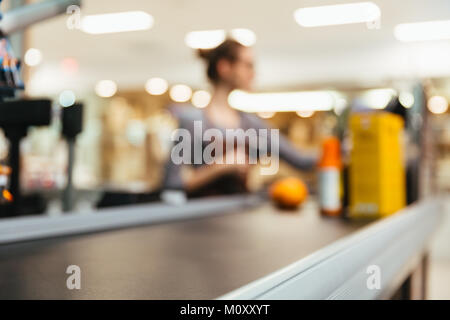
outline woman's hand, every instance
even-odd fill
[[[194,170],[189,178],[186,182],[186,187],[188,191],[193,191],[204,186],[213,181],[223,176],[229,175],[233,174],[239,176],[244,184],[250,169],[250,166],[248,162],[248,158],[244,150],[240,149],[235,150],[234,158],[230,163],[226,163],[226,157],[223,158],[225,163],[221,164],[213,163],[215,164],[205,165],[198,169]],[[244,163],[238,163],[237,159],[245,159]]]

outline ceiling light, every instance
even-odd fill
[[[173,101],[178,102],[185,102],[189,100],[191,98],[192,94],[192,90],[189,86],[181,84],[179,84],[173,86],[170,91],[170,96]]]
[[[103,80],[98,82],[95,88],[95,91],[98,96],[106,98],[114,96],[117,91],[117,87],[116,83],[110,80]]]
[[[314,115],[314,111],[307,110],[305,111],[297,111],[296,113],[299,117],[304,118],[309,118],[313,116]]]
[[[66,90],[62,92],[61,93],[59,96],[59,104],[63,107],[67,107],[71,106],[75,103],[76,99],[76,97],[73,91],[67,90]]]
[[[428,108],[432,113],[437,114],[441,114],[445,113],[448,109],[448,102],[446,98],[441,96],[432,96],[428,101]]]
[[[346,99],[346,98],[341,97],[337,97],[336,100],[335,106],[334,107],[334,111],[337,116],[341,115],[347,107],[348,103]]]
[[[42,60],[42,54],[40,50],[35,48],[31,48],[27,50],[24,57],[24,61],[26,65],[31,66],[36,66],[40,64]]]
[[[362,2],[358,3],[331,5],[314,7],[310,7],[297,9],[294,13],[294,18],[299,25],[305,27],[314,27],[332,25],[337,25],[357,23],[364,23],[376,21],[381,17],[381,9],[373,2]]]
[[[231,37],[243,45],[248,47],[254,45],[256,42],[256,35],[252,30],[241,28],[237,28],[239,29],[233,29],[231,32]]]
[[[397,93],[394,89],[388,88],[385,88],[381,89],[375,89],[366,91],[363,95],[363,99],[367,107],[374,109],[382,109],[386,108],[389,103],[392,99],[393,97],[397,95]]]
[[[402,106],[406,108],[410,108],[413,106],[415,101],[414,96],[412,93],[408,92],[401,92],[399,96],[399,101]]]
[[[148,93],[152,95],[161,95],[165,93],[168,89],[168,82],[165,80],[161,78],[150,78],[146,83],[145,88]]]
[[[128,12],[113,13],[85,16],[82,20],[82,30],[87,33],[92,34],[100,34],[133,31],[150,29],[153,25],[154,21],[153,17],[148,13],[141,11],[130,11]]]
[[[435,21],[412,23],[398,24],[394,30],[394,34],[397,39],[402,42],[421,41],[439,40],[450,39],[450,20],[443,20],[439,21]]]
[[[315,91],[272,93],[248,93],[238,90],[234,90],[229,96],[228,100],[231,106],[236,109],[247,112],[286,112],[310,110],[313,111],[320,111],[331,110],[335,103],[333,92],[329,91]]]
[[[211,49],[216,47],[220,45],[226,38],[226,34],[224,30],[209,30],[205,31],[196,31],[190,32],[186,35],[185,40],[186,45],[191,48],[196,49]]]
[[[257,115],[262,118],[265,119],[269,119],[275,116],[276,113],[274,112],[258,112]]]
[[[211,99],[211,95],[209,92],[202,90],[201,90],[194,92],[194,94],[192,96],[192,103],[195,107],[200,108],[205,108],[210,103]]]

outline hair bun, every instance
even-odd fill
[[[197,52],[198,56],[202,59],[209,61],[212,55],[213,51],[214,50],[208,49],[198,49]]]
[[[220,80],[220,78],[217,69],[218,60],[219,61],[222,59],[233,62],[237,59],[238,51],[239,47],[240,48],[244,46],[242,44],[233,39],[227,39],[216,47],[211,49],[197,49],[197,53],[200,58],[204,59],[207,65],[207,74],[209,79],[214,83]]]

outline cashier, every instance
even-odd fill
[[[170,108],[172,112],[178,121],[179,128],[190,133],[192,150],[196,149],[194,144],[201,145],[204,150],[211,141],[205,141],[201,135],[195,134],[195,123],[201,124],[202,132],[212,128],[224,133],[224,141],[219,141],[225,146],[228,142],[226,133],[228,129],[255,129],[258,133],[262,129],[271,130],[268,124],[255,115],[242,112],[230,107],[228,100],[230,93],[234,90],[250,91],[255,76],[253,50],[232,39],[227,39],[219,46],[210,50],[199,50],[199,56],[206,62],[207,70],[207,76],[213,88],[212,96],[209,104],[206,108],[200,109],[184,105]],[[206,163],[205,158],[199,163],[198,159],[194,159],[194,152],[191,152],[192,161],[187,164],[174,161],[173,157],[169,157],[166,167],[162,190],[181,190],[191,197],[241,193],[246,192],[246,180],[250,165],[250,155],[255,153],[250,152],[250,148],[256,147],[247,145],[236,146],[232,140],[235,153],[247,158],[247,162],[223,163]],[[266,145],[268,149],[277,148],[277,156],[296,168],[306,170],[311,168],[315,165],[316,157],[299,152],[285,137],[280,135],[275,141],[271,140]],[[229,150],[223,152],[224,157]],[[256,150],[258,154],[263,150]],[[272,135],[268,134],[269,140]]]

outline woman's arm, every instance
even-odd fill
[[[209,165],[204,165],[199,168],[192,170],[190,174],[186,179],[184,184],[186,192],[192,192],[197,190],[205,186],[223,176],[229,174],[236,173],[240,175],[246,175],[248,169],[248,165],[234,164],[211,164]]]
[[[269,153],[272,145],[278,146],[279,150],[279,154],[280,158],[284,160],[291,165],[299,169],[310,169],[314,168],[318,160],[318,156],[314,154],[303,154],[299,152],[296,148],[287,138],[282,135],[279,135],[279,141],[271,141],[270,131],[267,136],[269,140],[267,144],[268,149]],[[249,126],[257,130],[262,129],[272,129],[267,123],[259,118],[255,115],[251,114],[245,114],[245,119],[249,122]]]
[[[236,174],[245,176],[247,173],[249,168],[248,164],[206,164],[194,169],[190,170],[181,164],[179,165],[173,163],[169,157],[165,170],[165,173],[163,181],[163,189],[170,190],[183,190],[187,192],[192,192],[206,185],[220,177],[229,174]],[[186,170],[188,174],[184,174]]]

